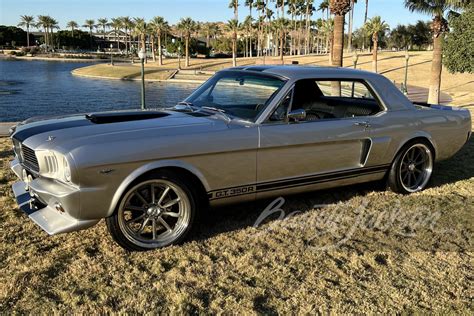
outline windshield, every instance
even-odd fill
[[[211,108],[219,110],[229,115],[237,117],[246,120],[255,121],[261,111],[263,111],[268,104],[284,84],[285,81],[271,76],[238,72],[222,72],[213,77],[189,97],[184,102],[194,106],[202,108]]]

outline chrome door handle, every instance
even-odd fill
[[[371,126],[369,122],[365,121],[361,122],[355,122],[354,125],[356,126],[360,126],[366,128],[370,128],[370,126]]]

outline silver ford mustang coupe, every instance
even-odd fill
[[[26,120],[11,129],[15,157],[10,166],[21,181],[14,184],[13,190],[20,208],[37,224],[50,235],[75,231],[91,227],[105,218],[109,232],[118,244],[130,250],[148,250],[178,243],[183,240],[205,207],[214,206],[371,181],[382,180],[390,190],[404,194],[423,190],[430,180],[435,162],[453,156],[469,139],[471,132],[471,120],[469,111],[446,106],[412,103],[386,78],[377,74],[349,69],[294,66],[252,66],[233,68],[219,72],[178,105],[168,109],[148,111],[116,111]]]

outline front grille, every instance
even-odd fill
[[[22,161],[22,162],[26,168],[32,170],[30,171],[39,172],[39,164],[36,156],[35,151],[24,145],[21,145]]]

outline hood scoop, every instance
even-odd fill
[[[95,124],[102,124],[123,122],[143,120],[159,118],[165,117],[169,115],[168,113],[157,111],[121,111],[119,112],[112,112],[94,113],[88,114],[84,117],[90,121]]]

